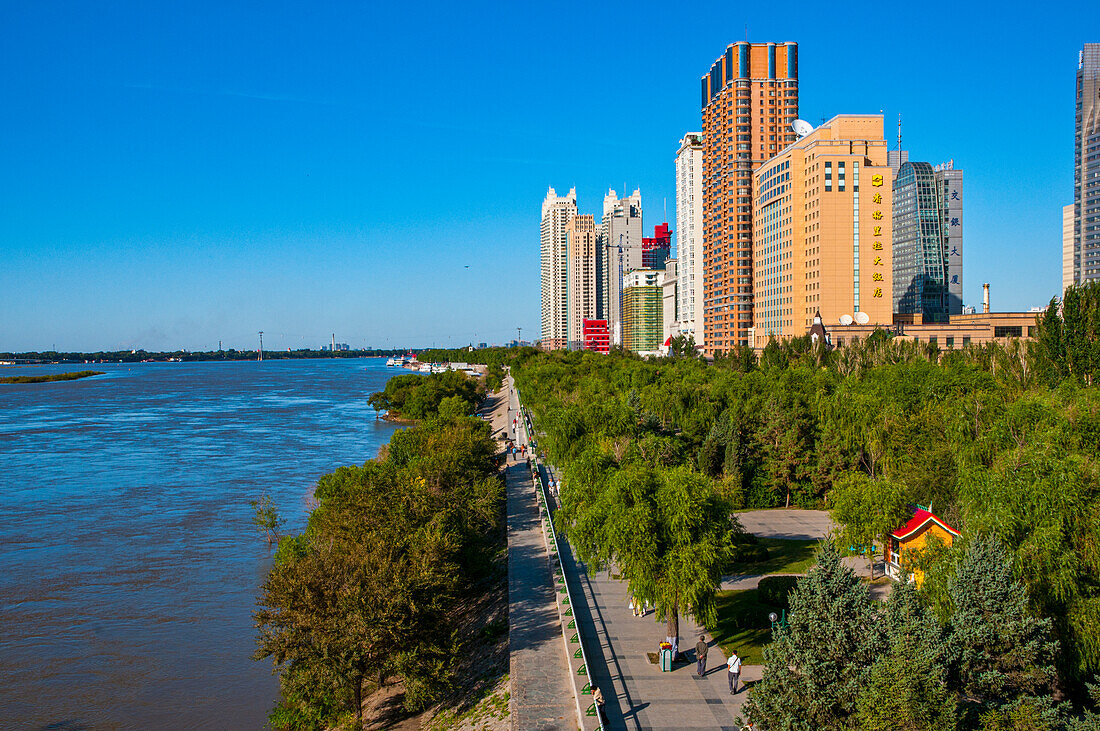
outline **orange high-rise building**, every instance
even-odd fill
[[[703,344],[706,352],[727,351],[738,345],[749,345],[749,331],[753,324],[753,171],[797,138],[789,127],[798,115],[798,60],[796,43],[737,43],[731,44],[702,78],[703,166]]]

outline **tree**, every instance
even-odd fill
[[[265,536],[269,546],[280,539],[282,529],[285,524],[285,519],[280,516],[270,496],[264,494],[258,499],[250,501],[249,504],[254,510],[252,522]]]
[[[957,703],[955,695],[947,689],[946,634],[943,628],[919,600],[915,586],[906,575],[895,585],[882,617],[882,627],[888,648],[887,653],[876,660],[869,673],[868,682],[859,697],[857,715],[859,728],[868,731],[946,731],[957,726]]]
[[[839,539],[843,546],[864,546],[873,577],[874,541],[880,541],[885,547],[891,532],[903,524],[910,515],[909,504],[904,488],[885,479],[872,479],[861,473],[849,473],[835,484],[830,496],[831,513],[834,520],[842,528]]]
[[[696,345],[693,336],[689,335],[679,335],[670,339],[670,344],[669,355],[674,358],[697,358],[698,354]]]
[[[867,684],[869,669],[886,646],[868,591],[851,570],[843,566],[838,549],[832,542],[824,542],[816,564],[790,594],[789,627],[777,631],[772,642],[763,649],[765,669],[762,680],[754,688],[744,708],[749,718],[762,728],[802,731],[848,727],[856,711],[862,688]]]
[[[279,673],[283,699],[270,719],[282,727],[329,727],[351,712],[360,717],[364,684],[383,684],[396,675],[404,684],[404,705],[416,711],[435,701],[448,685],[459,642],[449,627],[448,613],[465,582],[476,579],[484,561],[483,541],[498,519],[502,491],[490,458],[495,448],[486,423],[462,417],[454,420],[432,420],[394,434],[385,457],[358,467],[345,467],[320,479],[315,495],[320,504],[311,513],[305,534],[283,539],[263,588],[254,617],[259,634],[256,659],[272,658]]]
[[[307,539],[303,555],[280,557],[262,587],[261,608],[254,616],[260,633],[256,659],[271,657],[290,685],[298,687],[308,706],[320,700],[324,706],[335,694],[338,709],[353,710],[361,726],[363,682],[376,677],[380,685],[395,670],[398,657],[424,643],[434,644],[444,623],[442,611],[445,567],[437,560],[439,547],[428,544],[412,547],[396,557],[403,539],[398,534],[350,544],[324,532],[314,542]]]
[[[967,547],[950,588],[954,611],[951,622],[950,646],[954,661],[953,683],[961,693],[966,704],[966,714],[973,726],[974,719],[990,712],[999,713],[1010,711],[1024,698],[1050,696],[1055,675],[1053,661],[1057,644],[1050,637],[1051,619],[1034,617],[1028,609],[1028,594],[1025,586],[1014,579],[1012,556],[994,534],[974,537]]]
[[[716,620],[716,594],[736,536],[743,531],[726,503],[716,495],[708,479],[683,467],[661,468],[631,463],[596,483],[596,489],[562,489],[558,523],[578,551],[578,556],[596,570],[614,565],[627,581],[633,597],[653,604],[659,617],[667,622],[668,636],[678,637],[680,613],[690,610],[699,622],[712,623]]]

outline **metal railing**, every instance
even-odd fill
[[[576,680],[571,675],[570,681],[574,691],[579,721],[583,729],[584,717],[595,717],[600,730],[605,729],[602,716],[594,701],[586,709],[582,710],[581,696],[595,693],[584,647],[585,643],[576,620],[573,597],[568,576],[561,558],[561,550],[571,550],[567,541],[558,535],[554,527],[550,496],[539,470],[540,461],[536,449],[537,441],[532,439],[534,431],[529,412],[523,406],[519,396],[519,390],[515,390],[530,452],[532,478],[537,486],[536,495],[540,504],[540,519],[543,523],[545,538],[553,558],[556,562],[556,574],[564,588],[565,599],[560,603],[569,607],[572,627],[568,626],[565,620],[566,615],[559,609],[563,637],[567,649],[570,644],[577,644],[578,648],[572,656],[582,662],[576,673],[585,675],[588,680],[578,693]],[[569,628],[576,630],[573,637],[569,637]]]

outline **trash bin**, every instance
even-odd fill
[[[671,648],[666,649],[662,648],[660,651],[660,667],[662,672],[668,672],[672,671],[672,665],[673,657]]]

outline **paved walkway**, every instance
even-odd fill
[[[590,573],[570,552],[562,552],[562,560],[567,574],[583,591],[574,594],[574,612],[584,640],[591,682],[604,691],[609,729],[740,729],[737,719],[748,694],[743,690],[733,697],[729,692],[724,653],[705,629],[699,627],[691,617],[680,617],[681,649],[693,662],[677,664],[672,672],[661,672],[658,666],[649,662],[647,652],[658,652],[658,645],[666,637],[666,624],[658,621],[651,610],[645,617],[634,617],[628,605],[626,583],[613,578],[611,572]],[[700,635],[706,635],[709,644],[707,673],[704,678],[695,678],[694,646]],[[761,666],[744,666],[741,682],[760,680]]]
[[[758,537],[805,540],[822,539],[835,527],[828,511],[818,510],[784,509],[766,509],[741,512],[736,514],[746,531]]]
[[[509,598],[510,708],[512,728],[523,731],[549,729],[576,729],[578,725],[575,696],[570,683],[570,671],[564,647],[554,588],[533,482],[525,462],[509,460],[505,469],[507,501]],[[516,403],[509,397],[514,417]],[[493,426],[499,423],[498,415],[494,413]],[[505,428],[510,427],[510,418],[505,416]],[[505,387],[510,388],[510,378]]]

